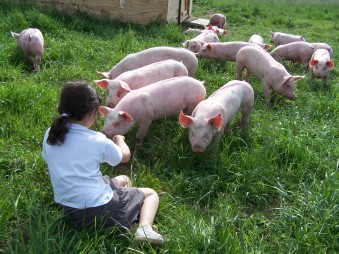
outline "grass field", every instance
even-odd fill
[[[1,0],[0,5],[0,212],[0,253],[240,253],[339,253],[339,217],[339,79],[337,66],[331,71],[328,90],[323,88],[320,80],[311,83],[309,72],[303,74],[301,66],[283,63],[292,75],[306,75],[305,79],[298,82],[295,91],[298,100],[291,102],[278,95],[274,96],[271,109],[265,106],[261,82],[252,76],[250,81],[255,93],[255,103],[246,134],[239,131],[239,115],[231,125],[231,129],[223,138],[218,149],[197,157],[191,150],[187,131],[181,127],[176,117],[152,123],[142,148],[137,151],[134,146],[135,128],[125,136],[133,155],[130,163],[113,168],[103,164],[102,173],[111,175],[128,174],[137,187],[147,186],[162,192],[158,214],[155,223],[168,242],[160,249],[134,243],[132,235],[102,235],[97,232],[77,231],[64,222],[61,213],[55,205],[47,168],[41,156],[41,146],[43,134],[56,114],[59,92],[64,83],[71,80],[87,79],[95,86],[96,70],[106,71],[128,54],[152,47],[164,45],[178,47],[191,36],[184,34],[186,27],[175,25],[160,25],[153,23],[146,26],[99,21],[82,15],[71,16],[37,8],[31,5],[17,5]],[[194,0],[193,16],[207,18],[213,13],[220,12],[226,14],[228,35],[220,41],[247,41],[253,33],[261,34],[268,44],[271,30],[303,35],[308,42],[326,42],[333,47],[335,66],[339,55],[339,1],[301,0],[260,1]],[[9,32],[19,32],[28,27],[37,27],[44,33],[45,49],[40,73],[34,73]],[[196,79],[204,80],[208,95],[236,76],[234,62],[219,62],[200,58]],[[104,120],[99,118],[93,129],[100,130]],[[104,96],[104,92],[98,88],[98,92]]]

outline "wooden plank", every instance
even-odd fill
[[[167,23],[167,16],[168,0],[126,0],[123,6],[121,6],[123,14],[123,21],[125,21],[142,24],[147,24],[154,21],[161,23]]]

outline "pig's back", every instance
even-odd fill
[[[160,81],[130,92],[119,102],[120,106],[130,112],[130,104],[139,105],[138,111],[141,108],[147,108],[153,110],[153,119],[159,119],[168,116],[172,116],[178,113],[183,109],[194,104],[194,106],[204,99],[206,92],[205,88],[202,82],[193,78],[186,76],[181,76]]]

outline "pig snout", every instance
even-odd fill
[[[193,152],[197,154],[202,154],[204,151],[205,150],[202,146],[198,145],[193,145],[192,148]]]

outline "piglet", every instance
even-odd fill
[[[199,102],[205,98],[206,92],[203,82],[190,77],[182,76],[160,81],[130,92],[118,103],[114,109],[103,106],[99,106],[99,111],[106,119],[102,131],[106,136],[110,137],[119,134],[124,135],[135,124],[138,128],[136,135],[136,146],[141,146],[145,136],[153,120],[162,119],[167,118],[179,113],[181,110],[185,110],[190,114]]]
[[[217,42],[219,42],[219,38],[213,31],[207,30],[203,30],[205,31],[198,35],[194,38],[190,40],[186,40],[183,44],[183,46],[194,53],[197,53],[201,47],[204,43]]]
[[[304,37],[303,36],[290,34],[279,32],[274,32],[270,31],[271,35],[270,42],[274,43],[276,48],[279,45],[281,45],[293,42],[300,41],[305,41]]]
[[[225,15],[218,13],[217,14],[213,14],[210,18],[208,26],[210,25],[215,26],[221,29],[225,29],[224,28],[226,24],[226,19]]]
[[[44,49],[44,39],[42,34],[40,30],[36,28],[27,28],[19,33],[11,32],[11,34],[17,41],[18,46],[22,49],[25,55],[29,60],[32,64],[34,68],[34,71],[39,71],[40,69],[41,60]]]
[[[330,70],[334,68],[334,63],[333,59],[330,58],[330,53],[325,49],[317,49],[312,56],[311,60],[309,61],[309,65],[311,69],[311,78],[313,81],[314,77],[321,78],[323,83],[323,85],[325,88],[329,85],[327,83],[329,72]]]
[[[294,86],[296,81],[304,77],[300,76],[293,76],[288,73],[284,66],[275,60],[269,53],[265,51],[260,48],[252,46],[246,46],[239,50],[236,59],[236,71],[238,80],[242,80],[242,73],[245,68],[247,69],[246,81],[248,81],[250,73],[251,73],[255,76],[262,81],[263,86],[266,105],[270,107],[270,90],[272,89],[281,95],[291,100],[295,100],[296,98],[294,91]]]
[[[132,70],[146,65],[164,60],[171,59],[178,61],[182,61],[186,67],[188,71],[188,75],[192,77],[194,76],[198,63],[198,61],[194,53],[184,48],[178,48],[172,47],[160,46],[143,50],[139,52],[130,54],[125,57],[118,63],[108,72],[97,72],[98,75],[101,75],[109,79],[114,79],[118,76],[124,72]]]
[[[226,126],[226,130],[239,111],[242,115],[240,127],[243,131],[248,123],[250,114],[254,103],[254,93],[251,85],[244,81],[233,80],[223,86],[216,91],[205,100],[201,101],[194,110],[191,116],[185,115],[181,110],[179,117],[179,121],[182,127],[189,128],[189,138],[192,148],[195,153],[203,153],[209,145],[210,148],[215,147],[220,141]]]
[[[249,42],[243,42],[233,41],[231,42],[226,42],[206,43],[204,44],[195,55],[198,57],[210,58],[211,59],[229,61],[234,61],[236,60],[236,56],[238,52],[241,48],[246,46],[253,45],[255,45]],[[257,47],[259,47],[258,44]]]
[[[314,43],[309,43],[314,47],[314,51],[318,49],[325,49],[329,52],[331,60],[333,57],[333,50],[331,46],[329,44],[320,42],[312,42]]]
[[[120,100],[128,93],[132,90],[138,89],[147,85],[149,85],[158,81],[174,77],[181,76],[187,76],[188,74],[187,69],[183,63],[170,59],[154,63],[129,71],[123,73],[117,77],[113,80],[105,79],[95,81],[98,86],[106,91],[107,89],[106,104],[109,107],[115,107]]]
[[[218,35],[222,35],[226,36],[227,35],[227,31],[224,29],[218,27],[216,26],[210,25],[206,27],[205,30],[210,30],[214,32],[214,33]]]
[[[271,47],[271,45],[267,44],[264,43],[264,39],[258,34],[254,34],[250,37],[249,41],[250,43],[254,43],[258,45],[264,49],[268,51]]]
[[[279,62],[281,62],[284,60],[290,61],[294,63],[301,63],[303,66],[305,71],[307,70],[308,64],[311,58],[314,51],[314,47],[309,43],[305,42],[298,41],[300,42],[293,42],[286,44],[277,46],[274,50],[270,52],[271,56]]]

